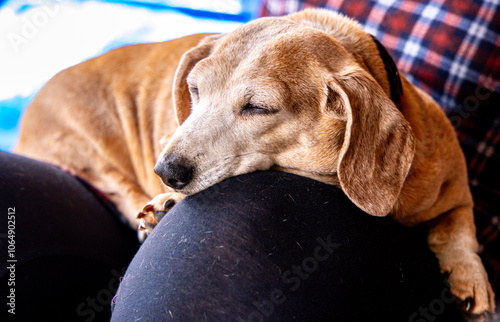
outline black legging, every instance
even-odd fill
[[[0,216],[2,220],[0,224],[1,248],[0,287],[2,291],[0,317],[1,321],[45,321],[109,321],[110,313],[109,306],[112,298],[119,284],[119,280],[139,246],[135,233],[123,224],[119,220],[108,207],[78,180],[55,167],[15,155],[0,152]],[[9,280],[10,272],[5,264],[8,254],[8,241],[7,237],[9,207],[15,215],[14,236],[15,248],[14,259],[18,262],[6,264],[15,264],[14,292],[15,296],[15,316],[9,313],[5,302],[10,292]]]
[[[339,189],[305,178],[279,172],[261,172],[233,178],[182,201],[165,216],[136,254],[125,274],[123,270],[137,248],[135,234],[120,222],[80,182],[53,167],[13,155],[0,154],[0,204],[6,217],[8,207],[16,207],[16,314],[24,314],[42,321],[44,316],[53,321],[89,321],[109,318],[109,308],[105,306],[118,284],[118,275],[124,275],[114,301],[113,321],[161,321],[165,320],[192,321],[204,320],[215,321],[303,320],[310,321],[459,321],[450,294],[440,276],[436,260],[427,248],[423,231],[403,227],[387,218],[375,218],[364,213],[354,206]],[[8,283],[9,272],[2,267],[2,287]],[[6,223],[0,227],[0,233],[6,233]],[[8,252],[4,246],[2,256]]]

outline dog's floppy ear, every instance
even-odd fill
[[[189,73],[199,61],[209,56],[212,50],[214,44],[222,35],[218,34],[205,37],[197,46],[192,48],[183,54],[176,71],[173,84],[173,94],[174,108],[178,124],[179,125],[183,123],[189,115],[191,110],[191,101],[188,86],[186,80]]]
[[[394,206],[410,169],[415,152],[415,141],[410,125],[382,89],[365,71],[357,70],[346,75],[337,77],[330,82],[330,87],[342,107],[343,117],[346,121],[346,127],[344,141],[339,154],[338,176],[342,189],[351,200],[360,208],[370,214],[377,216],[386,216]]]

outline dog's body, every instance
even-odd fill
[[[296,173],[339,186],[356,205],[370,214],[378,216],[389,215],[404,225],[429,224],[429,245],[439,259],[442,272],[447,274],[453,294],[463,301],[470,297],[475,301],[467,310],[478,315],[494,310],[493,294],[480,259],[476,254],[477,244],[465,160],[451,125],[435,102],[396,73],[397,83],[380,44],[350,20],[327,11],[311,10],[281,18],[259,19],[225,35],[195,35],[164,43],[131,46],[118,49],[61,72],[44,87],[25,114],[17,152],[70,169],[108,195],[133,226],[137,224],[136,214],[141,211],[145,225],[155,225],[154,214],[164,212],[169,199],[178,201],[186,194],[193,194],[229,177],[253,171],[273,168]],[[161,185],[152,168],[162,179],[173,190]]]

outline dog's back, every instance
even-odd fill
[[[107,195],[132,224],[136,223],[136,216],[141,206],[164,190],[152,170],[160,150],[160,140],[166,133],[175,131],[177,125],[172,110],[171,87],[178,62],[184,52],[198,43],[205,35],[194,35],[166,42],[122,47],[62,71],[51,79],[40,91],[26,111],[21,124],[20,140],[13,152],[60,166],[86,180]],[[132,191],[132,200],[123,199],[122,191]]]

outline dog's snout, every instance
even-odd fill
[[[154,172],[159,176],[166,185],[171,187],[175,189],[181,189],[187,185],[191,181],[193,173],[193,168],[184,158],[180,158],[173,154],[168,154],[164,159],[156,163],[154,168]]]

